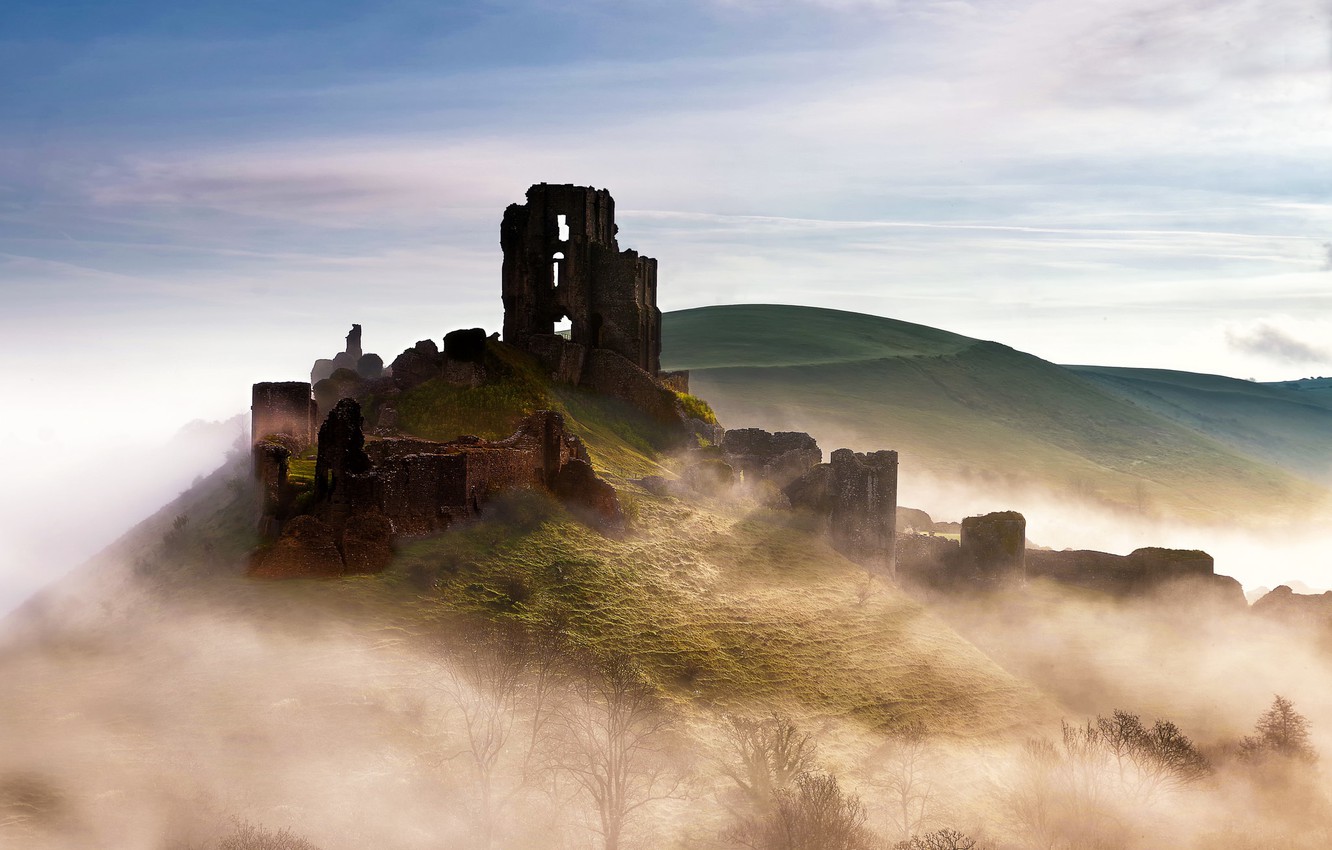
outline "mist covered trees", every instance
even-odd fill
[[[619,850],[627,821],[642,807],[670,796],[678,787],[679,773],[673,750],[672,717],[634,662],[622,656],[594,656],[589,656],[580,675],[571,676],[565,696],[557,705],[554,728],[557,745],[551,764],[573,784],[594,811],[596,829],[606,850]]]
[[[817,749],[812,736],[799,730],[790,719],[775,714],[761,719],[730,715],[725,718],[723,728],[724,754],[716,761],[720,770],[734,785],[740,801],[731,808],[743,816],[770,811],[775,802],[777,794],[789,790],[799,776],[816,768]]]
[[[1148,728],[1136,714],[1116,710],[1110,717],[1100,716],[1081,725],[1062,723],[1061,738],[1056,744],[1044,739],[1029,741],[1019,758],[1015,775],[1004,794],[1010,817],[1033,846],[1044,848],[1113,846],[1127,828],[1126,812],[1140,814],[1165,792],[1177,791],[1210,775],[1213,767],[1190,740],[1170,721],[1158,720]]]
[[[912,722],[892,733],[871,757],[867,766],[871,782],[880,793],[876,799],[883,807],[902,842],[909,842],[924,829],[937,799],[935,770],[937,759],[926,728],[921,722]]]
[[[806,772],[795,777],[791,786],[774,792],[770,807],[763,813],[739,820],[726,834],[732,843],[754,850],[870,850],[879,844],[874,835],[865,825],[867,814],[858,796],[843,790],[834,775]]]
[[[586,806],[592,826],[605,850],[621,847],[627,822],[641,808],[672,794],[679,780],[672,728],[675,719],[633,661],[621,655],[591,652],[569,644],[556,632],[470,622],[449,633],[437,651],[437,688],[445,697],[440,707],[450,728],[442,752],[446,764],[465,766],[473,805],[470,818],[472,846],[483,848],[511,843],[513,835],[501,835],[501,825],[513,823],[521,800],[530,805],[534,794],[565,810]]]
[[[1318,756],[1310,741],[1309,722],[1304,716],[1295,710],[1291,701],[1277,694],[1270,708],[1259,716],[1254,728],[1255,734],[1244,738],[1240,744],[1240,753],[1243,758],[1254,761],[1275,757],[1311,764],[1317,760]]]

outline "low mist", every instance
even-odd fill
[[[1056,549],[1089,549],[1123,555],[1143,546],[1203,550],[1214,557],[1216,572],[1237,579],[1245,588],[1270,587],[1297,581],[1323,591],[1329,556],[1322,529],[1332,513],[1332,506],[1310,505],[1304,516],[1262,520],[1261,515],[1234,522],[1195,523],[1173,520],[1087,500],[1071,493],[1057,493],[1041,488],[998,484],[984,485],[941,478],[903,467],[898,504],[925,510],[936,521],[959,521],[964,517],[1002,510],[1017,510],[1027,519],[1027,536],[1033,545]]]
[[[10,459],[7,471],[12,485],[0,491],[0,617],[20,604],[24,599],[91,556],[222,464],[226,454],[246,444],[246,424],[240,415],[224,421],[208,422],[197,420],[175,430],[169,438],[118,436],[107,439],[89,439],[85,428],[79,436],[55,431],[26,436]]]
[[[937,726],[927,713],[886,727],[816,713],[795,699],[722,709],[644,679],[634,660],[571,642],[559,622],[499,625],[482,617],[440,613],[403,626],[368,609],[376,581],[258,583],[196,571],[190,583],[169,569],[150,578],[132,564],[103,565],[18,611],[1,643],[0,839],[33,850],[103,847],[185,850],[489,847],[520,850],[671,847],[836,850],[880,848],[1198,848],[1319,847],[1332,823],[1331,789],[1317,760],[1281,751],[1258,727],[1279,694],[1306,727],[1309,754],[1332,753],[1332,704],[1326,638],[1317,631],[1268,622],[1242,608],[1167,596],[1118,601],[1040,583],[985,594],[920,597],[931,610],[1039,694],[1042,709],[979,739]],[[869,577],[869,596],[898,593],[882,579]],[[808,674],[831,685],[840,671],[830,666]],[[865,606],[865,597],[846,596],[848,610]]]

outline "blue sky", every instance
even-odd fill
[[[314,357],[332,354],[352,321],[364,324],[366,346],[389,359],[416,340],[470,325],[499,328],[499,215],[535,181],[606,186],[618,200],[622,244],[659,258],[664,309],[733,302],[807,303],[886,315],[1002,342],[1059,362],[1160,366],[1270,379],[1332,373],[1332,85],[1328,6],[1314,0],[1109,0],[1091,5],[1042,0],[685,0],[681,2],[83,2],[11,0],[0,6],[0,326],[8,368],[1,391],[26,403],[0,432],[23,455],[46,458],[28,474],[53,480],[52,454],[77,467],[92,409],[105,441],[153,441],[194,417],[220,419],[246,408],[251,381],[301,378]]]

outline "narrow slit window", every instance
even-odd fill
[[[557,216],[558,235],[559,241],[567,241],[569,238],[569,229],[566,215],[561,214]]]
[[[553,257],[552,266],[553,264],[553,285],[557,288],[560,284],[560,270],[561,262],[564,258],[563,252],[556,252]]]

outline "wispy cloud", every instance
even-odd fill
[[[1264,321],[1255,324],[1245,329],[1228,329],[1226,336],[1228,345],[1236,351],[1287,364],[1323,364],[1332,362],[1332,349],[1323,344],[1312,342],[1283,327]]]

